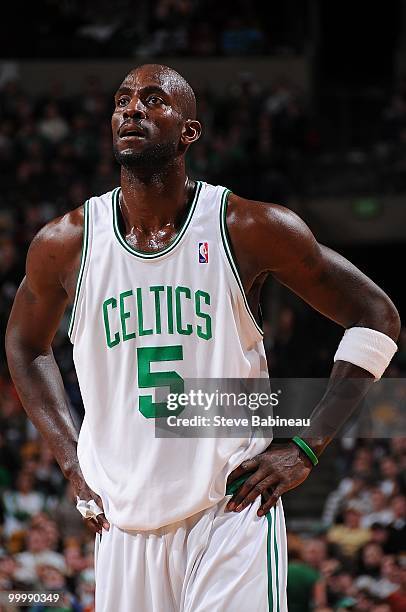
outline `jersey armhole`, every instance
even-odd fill
[[[83,281],[85,274],[85,270],[88,259],[89,247],[89,200],[87,200],[84,205],[84,222],[82,246],[81,261],[76,285],[75,296],[72,308],[68,331],[68,336],[72,344],[74,344],[74,340],[77,318],[78,305],[82,294]]]
[[[234,255],[233,254],[231,242],[226,223],[227,208],[229,196],[232,192],[228,189],[225,189],[222,195],[220,210],[220,231],[223,245],[226,256],[236,281],[240,291],[246,310],[254,325],[258,333],[263,337],[264,333],[258,324],[249,306],[242,282],[240,278]]]

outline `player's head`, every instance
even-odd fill
[[[113,146],[115,157],[121,165],[135,170],[149,168],[153,170],[166,166],[179,156],[183,156],[190,145],[200,137],[201,125],[196,119],[196,100],[193,90],[187,81],[176,71],[166,66],[157,64],[147,64],[137,67],[129,72],[115,94],[115,106],[112,118]]]

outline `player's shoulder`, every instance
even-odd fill
[[[50,221],[38,231],[31,244],[30,249],[32,251],[48,249],[52,251],[59,250],[65,250],[74,246],[82,241],[84,224],[84,205],[82,205]]]
[[[61,286],[63,277],[80,255],[82,247],[84,220],[84,206],[79,207],[64,214],[48,222],[36,235],[32,241],[28,251],[26,263],[26,275],[29,280],[31,287],[35,287],[39,290],[46,290],[50,287]]]
[[[227,214],[227,227],[235,253],[242,260],[251,261],[254,269],[265,270],[275,270],[285,265],[289,261],[294,261],[306,256],[308,252],[316,247],[316,240],[308,226],[295,212],[281,205],[242,198],[230,193]]]
[[[47,247],[65,247],[82,241],[84,228],[85,210],[85,203],[60,216],[49,221],[37,234],[33,239],[32,246],[40,245]],[[88,208],[94,208],[101,204],[104,205],[110,201],[111,195],[116,189],[100,195],[94,195],[87,200]]]
[[[248,237],[254,235],[259,236],[262,234],[269,238],[271,236],[275,238],[282,237],[286,239],[289,235],[293,235],[309,231],[305,223],[295,212],[284,206],[278,204],[248,199],[239,196],[230,192],[228,203],[227,212],[227,226],[232,231],[242,233]]]

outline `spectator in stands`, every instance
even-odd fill
[[[83,612],[94,612],[94,604],[95,582],[95,574],[93,568],[88,568],[80,573],[79,580],[78,592],[81,603],[83,607]]]
[[[328,495],[323,512],[323,522],[326,526],[330,526],[334,521],[345,504],[350,501],[354,501],[362,511],[367,511],[370,505],[369,480],[369,466],[367,471],[355,471],[350,477],[344,478],[340,481],[338,488]]]
[[[37,579],[37,566],[42,563],[51,560],[60,566],[64,563],[63,555],[49,549],[49,540],[46,531],[41,527],[33,525],[27,530],[26,537],[26,543],[24,551],[16,555],[16,559],[18,567],[14,576],[21,582],[33,586]]]
[[[354,606],[356,602],[354,598],[356,591],[353,584],[353,580],[351,574],[347,571],[338,562],[336,568],[332,571],[328,572],[326,576],[326,584],[325,584],[327,604],[337,609],[343,607]]]
[[[290,612],[308,612],[312,609],[312,605],[320,602],[320,595],[317,591],[317,584],[321,577],[320,569],[326,558],[326,543],[321,539],[313,538],[304,542],[301,558],[291,559],[288,565],[288,607]]]
[[[358,590],[362,590],[372,596],[379,597],[381,590],[383,587],[381,572],[384,558],[382,547],[375,543],[369,543],[362,548],[358,568],[355,570],[358,575],[354,583]]]
[[[347,503],[344,513],[343,523],[332,526],[327,533],[327,538],[329,542],[337,546],[339,553],[350,560],[354,558],[359,549],[370,539],[370,531],[361,526],[362,509],[358,503],[352,501]]]
[[[67,569],[67,574],[74,579],[83,571],[88,567],[88,560],[83,555],[78,541],[71,539],[66,545],[64,551],[65,561]]]
[[[380,472],[381,480],[380,487],[386,496],[390,496],[397,492],[398,483],[397,481],[399,473],[399,469],[397,464],[393,457],[389,456],[386,456],[381,459],[380,464]]]
[[[68,590],[66,581],[64,564],[60,563],[53,559],[48,559],[37,566],[37,575],[38,579],[37,588],[39,591],[56,593],[60,593],[60,601],[58,601],[58,608],[68,612],[83,612],[83,608],[78,599]],[[31,607],[31,612],[44,612],[49,608],[45,604]]]
[[[365,528],[369,529],[373,523],[379,523],[385,526],[389,525],[393,520],[394,517],[393,512],[388,506],[388,499],[385,495],[380,487],[376,486],[370,490],[370,497],[371,507],[369,511],[364,514],[361,520],[361,526]]]
[[[400,566],[398,574],[399,588],[387,597],[386,600],[390,607],[390,612],[404,612],[406,609],[406,567],[403,562],[403,567]]]
[[[388,528],[388,536],[386,544],[386,549],[388,553],[394,554],[405,555],[406,553],[406,495],[396,495],[391,501],[391,508],[393,515],[393,519]]]
[[[387,546],[387,542],[389,534],[388,528],[383,526],[378,523],[373,523],[370,528],[371,537],[370,541],[377,544],[381,546],[385,553],[389,553],[390,551]]]
[[[383,560],[384,554],[382,547],[379,544],[372,542],[365,544],[359,552],[359,562],[356,572],[361,576],[366,575],[376,577],[380,575],[382,560]]]
[[[0,550],[0,591],[13,591],[17,584],[15,580],[15,575],[17,567],[17,563],[14,557],[3,550]]]
[[[4,527],[5,533],[9,536],[15,532],[27,528],[31,517],[44,509],[45,501],[44,495],[34,489],[34,477],[25,471],[21,471],[17,478],[16,489],[6,491],[3,496],[3,500],[5,512],[5,523]]]
[[[67,123],[61,115],[57,106],[55,103],[49,103],[46,107],[44,113],[44,119],[39,122],[39,132],[43,137],[46,140],[52,145],[56,145],[62,142],[67,136],[69,132],[69,127]]]

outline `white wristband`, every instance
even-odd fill
[[[397,350],[397,345],[390,337],[378,331],[372,329],[361,327],[354,327],[346,330],[334,357],[334,362],[339,360],[349,362],[371,373],[377,381],[380,379]]]

